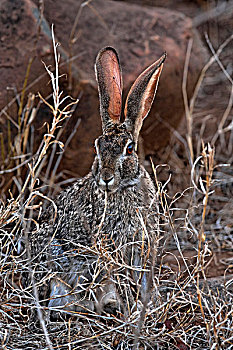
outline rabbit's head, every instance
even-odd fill
[[[102,122],[103,133],[95,142],[95,146],[96,156],[92,168],[92,173],[99,188],[104,191],[113,192],[121,188],[133,186],[140,181],[140,170],[137,153],[136,155],[138,136],[144,119],[148,114],[154,99],[159,79],[166,56],[166,53],[158,60],[145,70],[136,80],[130,90],[127,97],[124,111],[125,119],[121,122],[122,98],[122,79],[120,65],[117,53],[112,47],[106,47],[100,51],[97,57],[95,66],[100,98],[100,111]]]

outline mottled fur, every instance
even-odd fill
[[[71,187],[62,192],[56,199],[57,214],[52,205],[44,216],[39,232],[31,238],[31,247],[33,259],[39,263],[37,269],[41,272],[37,276],[41,277],[41,273],[49,268],[50,273],[41,297],[50,297],[48,307],[61,307],[70,310],[79,310],[83,308],[94,309],[95,305],[103,307],[110,302],[120,304],[115,285],[109,281],[114,278],[114,270],[118,269],[117,262],[122,262],[125,267],[121,269],[122,273],[127,273],[127,266],[135,284],[142,283],[141,295],[145,294],[147,289],[147,282],[146,273],[140,275],[140,270],[149,268],[148,249],[148,244],[155,243],[158,238],[158,213],[155,188],[149,175],[139,162],[136,152],[137,138],[142,120],[147,114],[152,104],[163,62],[166,57],[160,58],[147,73],[145,82],[141,81],[139,76],[136,91],[131,89],[130,94],[131,106],[134,93],[136,98],[132,111],[137,110],[138,116],[132,115],[129,109],[124,123],[120,123],[119,104],[121,107],[121,86],[114,89],[112,85],[119,81],[121,85],[121,75],[118,58],[114,48],[105,48],[98,54],[96,66],[101,104],[101,113],[103,128],[103,134],[95,141],[96,155],[91,172],[85,177],[79,180]],[[151,104],[148,109],[148,98]]]

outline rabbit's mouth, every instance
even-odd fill
[[[100,176],[99,180],[97,181],[97,185],[99,189],[103,192],[114,193],[118,191],[124,190],[126,188],[130,188],[136,186],[140,183],[140,176],[137,176],[131,179],[121,179],[120,184],[114,176],[112,178],[108,178],[107,181],[105,180]]]
[[[115,192],[117,189],[115,185],[115,180],[114,176],[106,178],[103,178],[101,175],[99,181],[98,185],[99,187],[102,191],[113,192]]]

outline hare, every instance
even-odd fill
[[[145,297],[147,289],[148,260],[149,252],[148,246],[151,240],[158,238],[158,212],[155,187],[147,171],[140,164],[136,153],[139,133],[144,119],[148,114],[154,99],[160,76],[166,56],[165,54],[142,73],[136,80],[129,91],[124,110],[125,119],[121,122],[122,100],[122,82],[121,69],[117,53],[113,47],[105,47],[97,55],[95,68],[100,100],[100,111],[103,133],[95,141],[95,157],[91,171],[86,177],[80,179],[71,187],[63,191],[55,201],[57,209],[55,213],[53,205],[44,216],[40,230],[31,242],[32,257],[39,259],[40,273],[44,271],[49,272],[45,281],[43,298],[48,297],[48,308],[53,309],[64,309],[69,311],[102,309],[110,303],[120,305],[121,299],[114,282],[114,270],[123,268],[117,264],[117,259],[123,262],[125,267],[135,284],[140,286],[141,298]]]

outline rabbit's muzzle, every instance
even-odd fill
[[[118,164],[111,164],[111,166],[102,160],[97,157],[96,158],[92,167],[92,173],[95,180],[97,186],[101,191],[114,192],[118,189],[120,181],[120,173]]]
[[[98,169],[98,170],[95,174],[95,179],[98,187],[101,191],[106,192],[104,191],[111,192],[115,192],[119,187],[120,181],[120,172],[117,166],[113,169],[114,168],[107,166],[103,166],[97,165]]]
[[[105,191],[109,192],[113,190],[115,186],[114,187],[115,181],[114,174],[112,169],[108,168],[103,168],[101,172],[99,178],[99,186]]]

